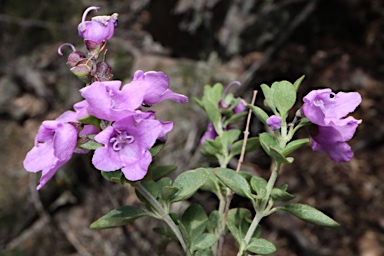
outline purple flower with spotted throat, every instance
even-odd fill
[[[100,7],[93,6],[86,9],[83,14],[81,23],[78,26],[78,32],[80,36],[84,38],[84,40],[88,40],[92,41],[97,44],[101,43],[108,40],[113,36],[114,32],[114,28],[117,24],[118,20],[118,15],[119,14],[115,13],[110,16],[97,16],[93,17],[91,21],[86,21],[87,14],[93,10],[97,11]]]
[[[113,123],[112,126],[109,126],[97,135],[95,137],[96,141],[104,145],[104,146],[96,149],[92,161],[93,165],[98,169],[104,171],[113,171],[121,169],[126,179],[133,181],[143,179],[147,172],[149,165],[152,161],[152,157],[149,150],[155,143],[157,139],[165,136],[173,127],[173,122],[164,122],[150,118],[141,120],[138,122],[133,116],[129,116]]]
[[[302,108],[302,113],[308,120],[317,125],[317,133],[312,135],[312,149],[315,151],[319,151],[326,152],[331,159],[336,162],[347,162],[354,156],[350,146],[345,142],[352,138],[358,126],[362,121],[361,120],[357,120],[351,116],[344,118],[346,115],[354,111],[361,102],[361,97],[359,93],[355,92],[343,93],[345,92],[334,93],[329,89],[313,90],[303,98],[304,104]]]

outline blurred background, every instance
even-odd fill
[[[199,154],[199,141],[208,122],[207,118],[193,101],[193,97],[201,97],[204,84],[225,83],[238,79],[243,85],[233,93],[249,101],[253,90],[258,90],[261,83],[270,84],[277,80],[288,80],[293,82],[302,75],[306,76],[299,92],[300,99],[312,89],[329,87],[336,91],[358,91],[364,100],[353,116],[364,120],[350,144],[356,155],[349,163],[335,164],[323,153],[311,152],[309,145],[294,153],[295,162],[281,171],[278,183],[288,183],[290,192],[297,195],[295,202],[306,203],[323,211],[341,224],[339,228],[331,229],[307,224],[284,213],[272,215],[263,221],[263,237],[275,243],[278,250],[274,255],[350,255],[373,256],[384,255],[384,112],[384,2],[380,0],[181,0],[113,0],[109,1],[69,0],[44,1],[0,0],[0,194],[0,255],[108,255],[155,255],[154,246],[161,238],[150,230],[157,222],[151,219],[138,220],[122,228],[98,231],[89,229],[89,224],[118,206],[138,203],[132,189],[105,181],[97,170],[92,169],[89,155],[76,156],[39,192],[35,191],[40,175],[26,173],[22,164],[25,154],[33,147],[33,139],[42,121],[56,118],[82,98],[78,92],[83,85],[69,70],[65,63],[70,49],[63,48],[64,56],[58,56],[57,48],[68,41],[84,52],[83,40],[76,33],[84,9],[93,5],[101,7],[97,15],[109,15],[115,12],[120,14],[114,37],[108,43],[107,61],[112,65],[114,78],[129,82],[136,69],[163,71],[169,76],[172,90],[190,97],[190,102],[184,105],[164,101],[155,108],[160,119],[175,121],[175,126],[162,153],[155,160],[156,164],[178,165],[177,172],[213,164]],[[246,157],[244,168],[265,178],[269,176],[269,161],[263,152],[259,151]],[[209,211],[215,209],[218,203],[210,194],[200,192],[190,200],[201,204]],[[236,246],[229,237],[226,244],[226,255],[236,255]],[[263,129],[258,120],[253,120],[251,129],[253,136]],[[250,207],[245,200],[235,197],[232,207]],[[181,255],[175,246],[169,246],[167,255]],[[261,93],[256,104],[262,104]],[[298,136],[305,137],[307,132],[303,131]]]

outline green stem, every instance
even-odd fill
[[[266,195],[264,199],[260,203],[259,207],[256,207],[256,214],[247,232],[243,242],[240,246],[239,252],[238,252],[237,256],[241,256],[243,253],[246,247],[249,243],[261,219],[270,214],[271,212],[269,208],[267,205],[270,200],[270,198],[271,192],[276,182],[281,164],[279,163],[275,163],[270,177],[267,184],[266,189]]]
[[[156,211],[159,215],[162,220],[164,220],[174,233],[175,235],[178,239],[184,251],[187,255],[190,255],[190,253],[185,242],[183,237],[179,229],[169,215],[164,209],[161,205],[150,193],[140,182],[135,182],[135,187],[140,194],[145,198]]]

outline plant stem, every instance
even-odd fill
[[[276,162],[275,162],[269,179],[266,188],[266,196],[261,202],[260,206],[255,209],[256,210],[256,214],[247,232],[243,242],[240,246],[239,252],[238,252],[237,256],[241,256],[243,253],[246,247],[249,243],[258,225],[262,218],[270,214],[271,213],[269,209],[267,209],[267,205],[270,200],[270,198],[271,192],[276,182],[281,164]]]
[[[135,182],[135,187],[140,194],[145,198],[156,211],[161,219],[164,220],[174,233],[177,238],[179,241],[184,251],[187,255],[191,255],[189,251],[182,235],[179,229],[169,215],[164,209],[161,205],[150,193],[140,182]]]

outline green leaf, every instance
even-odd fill
[[[154,146],[150,149],[149,150],[150,154],[151,152],[152,157],[155,157],[163,148],[165,144],[165,142],[160,140],[157,140]]]
[[[143,210],[140,208],[136,206],[131,205],[129,206],[123,206],[113,210],[107,214],[97,220],[90,225],[91,230],[92,229],[100,229],[111,228],[125,225],[129,222],[137,218],[147,216],[152,216],[152,214]]]
[[[222,138],[218,137],[214,140],[210,140],[210,139],[204,141],[203,145],[203,149],[204,153],[213,156],[219,155],[221,154],[222,146],[221,139]]]
[[[208,232],[213,233],[216,228],[218,229],[216,230],[221,230],[221,222],[219,222],[220,218],[219,214],[217,210],[215,210],[210,213],[207,224],[207,228],[206,226]]]
[[[276,250],[276,248],[274,244],[269,241],[265,239],[259,238],[252,238],[250,242],[246,248],[246,250],[251,251],[249,252],[255,253],[261,255],[265,255],[274,253]]]
[[[262,132],[259,136],[260,143],[263,148],[268,155],[270,155],[270,148],[271,146],[276,148],[280,148],[278,140],[270,134],[266,132],[263,133]]]
[[[213,168],[207,168],[208,173],[208,177],[206,181],[200,188],[201,190],[208,191],[215,193],[218,196],[221,191],[220,181],[219,180],[213,172]]]
[[[79,148],[80,148],[88,150],[95,150],[100,147],[103,147],[103,144],[97,143],[96,141],[90,140],[80,145]]]
[[[250,183],[252,188],[256,193],[258,196],[263,197],[266,193],[267,181],[261,177],[253,176],[251,179]]]
[[[212,250],[210,249],[206,249],[202,250],[199,250],[194,253],[193,256],[214,256],[214,254]]]
[[[255,137],[253,137],[247,139],[247,145],[246,143],[245,153],[248,153],[256,150],[260,147],[260,143],[259,138]],[[244,140],[238,140],[240,141],[236,141],[232,146],[230,152],[230,156],[228,157],[232,158],[234,156],[241,154],[243,143]]]
[[[151,166],[151,170],[152,180],[156,181],[164,177],[170,173],[176,170],[177,168],[178,167],[171,165],[167,165],[169,166]]]
[[[228,148],[237,140],[241,133],[241,131],[236,129],[232,129],[230,130],[222,132],[224,133],[220,136],[221,138],[222,146],[227,149]]]
[[[277,82],[273,83],[271,87],[273,92],[273,97],[275,105],[280,114],[282,118],[286,118],[285,117],[288,112],[294,105],[296,101],[296,91],[292,84],[290,82],[286,81],[280,81],[282,82]]]
[[[277,188],[273,188],[271,192],[271,196],[275,202],[286,202],[291,200],[295,198],[295,196],[287,192],[286,191],[276,187]]]
[[[306,139],[300,139],[292,141],[286,145],[286,146],[283,151],[283,155],[286,156],[291,153],[293,152],[302,146],[306,144],[310,141],[308,138],[304,138]]]
[[[304,79],[305,77],[305,75],[303,75],[295,81],[293,85],[296,91],[297,92],[299,88],[299,87]]]
[[[226,224],[230,232],[239,244],[241,244],[242,243],[246,233],[245,233],[243,229],[240,229],[240,226],[244,226],[244,224],[249,226],[249,224],[251,221],[252,214],[251,213],[248,209],[242,208],[233,208],[229,210]]]
[[[320,211],[308,205],[302,204],[290,204],[283,207],[279,207],[276,209],[281,210],[288,212],[297,217],[307,222],[323,226],[331,227],[335,227],[339,226],[339,224],[329,217]]]
[[[265,84],[263,84],[260,86],[263,92],[265,98],[264,103],[265,106],[269,108],[274,112],[276,112],[276,107],[274,101],[274,96],[272,88]]]
[[[236,122],[247,115],[247,112],[243,112],[241,113],[235,114],[233,115],[224,122],[224,127],[229,126],[227,125],[232,124]]]
[[[216,131],[220,130],[220,127],[218,126],[221,121],[221,115],[218,108],[218,105],[209,101],[205,101],[207,102],[204,102],[204,107],[207,114],[210,120],[213,124],[215,128]]]
[[[258,119],[265,124],[266,124],[266,121],[269,117],[267,113],[262,109],[259,107],[249,104],[248,105],[248,106],[253,112],[257,118]]]
[[[203,207],[197,204],[191,204],[193,205],[189,206],[183,214],[181,218],[181,222],[185,228],[186,232],[188,233],[190,238],[193,239],[203,233],[206,227],[208,221],[208,217],[203,208]]]
[[[288,157],[286,158],[283,153],[282,153],[280,148],[276,148],[272,146],[270,148],[270,155],[273,160],[279,163],[287,164],[291,164],[292,163],[294,159],[292,157]]]
[[[253,198],[250,187],[246,179],[240,175],[240,174],[233,170],[225,168],[216,168],[215,167],[214,172],[219,179],[229,188],[236,194],[245,197],[252,199]]]
[[[207,233],[203,233],[198,235],[192,239],[192,251],[198,250],[202,250],[207,249],[211,247],[216,243],[216,239],[215,235]]]
[[[110,172],[101,171],[101,175],[107,180],[112,182],[119,183],[123,184],[125,180],[125,178],[121,170],[119,170]]]
[[[168,227],[156,227],[152,229],[154,230],[153,231],[157,233],[165,236],[171,239],[172,240],[178,241],[178,240],[173,231]]]
[[[194,98],[194,100],[204,111],[204,106],[202,101],[200,99],[196,98]]]
[[[168,201],[171,197],[177,193],[178,189],[174,187],[170,186],[163,186],[165,187],[161,187],[161,194],[160,192],[161,197],[164,201]]]
[[[171,202],[175,202],[185,200],[191,197],[206,181],[208,177],[208,171],[204,168],[197,168],[199,169],[191,170],[187,171],[180,174],[175,180],[172,187],[175,187],[180,190],[171,198]]]
[[[101,120],[91,115],[87,116],[86,116],[79,119],[77,120],[83,124],[93,125],[94,126],[100,131],[101,131],[101,129],[100,124]]]

